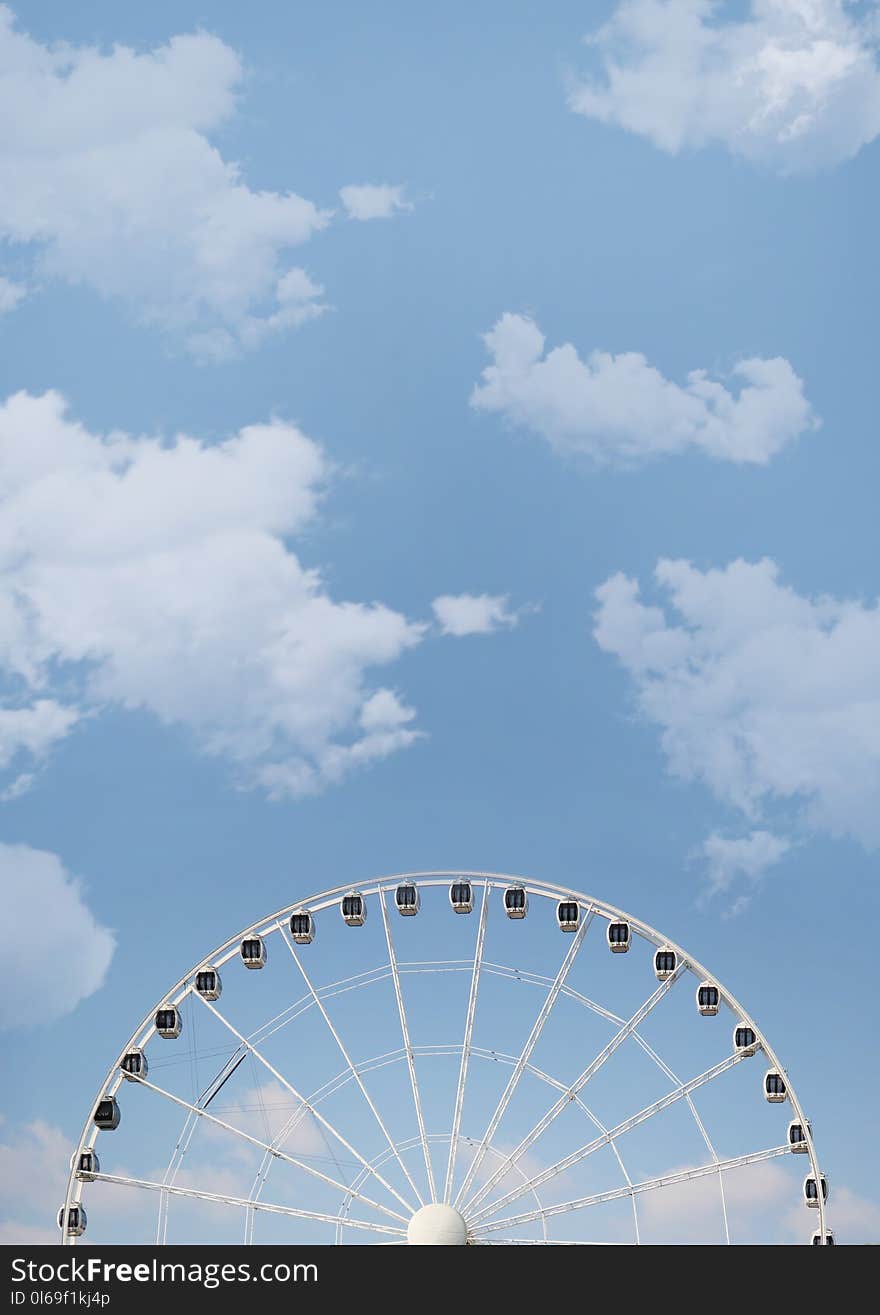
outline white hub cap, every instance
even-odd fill
[[[467,1226],[463,1217],[449,1205],[441,1204],[427,1204],[420,1209],[412,1216],[407,1229],[407,1244],[426,1245],[465,1245],[467,1241]]]

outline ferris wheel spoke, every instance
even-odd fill
[[[395,1156],[404,1175],[420,1204],[424,1205],[424,1201],[392,1138],[388,1129],[366,1087],[358,1068],[352,1060],[337,1030],[331,1020],[323,1001],[317,992],[283,926],[279,925],[281,935],[291,954],[321,1015],[354,1079],[390,1148],[394,1151]],[[415,1208],[390,1187],[389,1189],[401,1204],[411,1211]]]
[[[609,1131],[592,1109],[581,1099],[580,1095],[576,1094],[571,1098],[585,1116],[602,1135]],[[569,1089],[566,1085],[530,1063],[527,1071],[548,1085],[563,1093],[567,1093]],[[632,1181],[613,1135],[609,1142],[610,1148],[616,1160],[625,1183],[632,1188]],[[637,1197],[633,1194],[632,1205],[635,1244],[640,1245],[640,1227],[637,1203]],[[485,1051],[479,1048],[474,1048],[474,1053],[480,1055],[484,1058],[501,1059],[511,1063],[515,1062],[513,1057],[502,1056],[496,1052]],[[527,1181],[527,1175],[519,1164],[511,1164],[510,1169],[515,1171],[523,1181]],[[710,1153],[717,1160],[713,1146],[706,1140]],[[470,1205],[464,1208],[470,1210]],[[677,1078],[672,1079],[678,1083]]]
[[[210,1203],[226,1205],[294,1217],[329,1224],[343,1223],[348,1227],[397,1236],[405,1235],[402,1229],[362,1220],[260,1201],[224,1194],[205,1191],[188,1186],[171,1185],[114,1174],[101,1173],[95,1174],[95,1180],[110,1184],[200,1200]]]
[[[789,1153],[789,1146],[783,1145],[680,1171],[676,1173],[664,1175],[628,1186],[547,1206],[476,1227],[472,1227],[474,1236],[479,1242],[484,1234],[552,1217],[627,1197],[627,1196],[664,1188],[747,1165],[766,1161]]]
[[[470,1216],[471,1224],[490,1216],[529,1190],[538,1187],[589,1157],[595,1152],[618,1137],[647,1121],[700,1087],[713,1080],[741,1061],[743,1056],[739,1053],[728,1057],[636,1113],[544,1170]],[[629,1189],[621,1189],[621,1195],[627,1195]]]
[[[643,1051],[669,1080],[680,1086],[681,1082],[680,1078],[637,1031],[633,1038]],[[717,1163],[719,1158],[712,1140],[689,1092],[684,1098],[699,1133],[712,1159]],[[718,1180],[726,1245],[730,1244],[731,1240],[723,1176],[719,1175]],[[633,1210],[636,1217],[636,1198],[633,1196]]]
[[[481,974],[489,901],[489,885],[487,881],[484,885],[468,1004],[456,1095],[443,1201],[448,1203],[452,1191],[467,1075],[469,1062],[478,991]]]
[[[497,1105],[465,1176],[454,1203],[457,1208],[464,1197],[480,1168],[492,1139],[511,1100],[569,973],[594,915],[594,910],[591,906],[580,924],[547,995],[526,1042],[516,1062],[506,1087]]]
[[[374,1177],[391,1193],[405,1209],[411,1212],[412,1207],[369,1163],[365,1158],[336,1128],[310,1100],[299,1092],[262,1054],[257,1046],[237,1030],[234,1026],[216,1006],[203,997],[199,996],[203,1003],[267,1070],[322,1127],[353,1155],[362,1166],[369,1168]]]
[[[677,967],[674,974],[664,981],[616,1033],[599,1053],[504,1160],[467,1204],[469,1211],[476,1209],[508,1171],[540,1137],[606,1062],[661,1001],[687,966],[682,961]]]
[[[138,1084],[189,1111],[193,1114],[218,1126],[265,1152],[299,1169],[344,1194],[353,1194],[363,1203],[389,1217],[407,1223],[405,1217],[358,1192],[353,1192],[351,1187],[330,1177],[311,1165],[256,1138],[210,1113],[206,1109],[195,1106],[144,1078],[140,1077],[134,1079]]]
[[[437,1194],[427,1134],[425,1125],[413,1051],[400,980],[400,975],[394,948],[384,891],[379,891],[378,896],[385,932],[393,983],[397,1002],[405,1051],[420,1137],[425,1163],[431,1201],[436,1202]]]

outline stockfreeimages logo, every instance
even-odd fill
[[[318,1271],[316,1263],[265,1263],[254,1268],[248,1263],[232,1263],[168,1262],[154,1259],[134,1263],[107,1261],[98,1255],[82,1259],[72,1258],[54,1262],[14,1258],[11,1263],[12,1284],[66,1284],[71,1283],[95,1285],[117,1283],[179,1284],[198,1285],[212,1290],[226,1283],[262,1282],[281,1284],[291,1282],[318,1283]],[[12,1304],[23,1304],[27,1298],[25,1291],[13,1289]],[[66,1292],[58,1291],[56,1304],[66,1304]]]

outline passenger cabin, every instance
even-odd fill
[[[764,1092],[766,1100],[770,1103],[783,1103],[787,1097],[787,1088],[782,1074],[777,1069],[771,1069],[766,1072],[764,1079]]]
[[[609,947],[613,953],[625,953],[629,951],[631,940],[630,927],[628,923],[623,921],[610,921],[607,930],[607,939]]]
[[[181,1011],[174,1004],[167,1004],[157,1009],[155,1017],[155,1028],[158,1035],[165,1039],[176,1039],[181,1035],[183,1023]]]
[[[403,883],[396,888],[395,895],[395,905],[399,913],[403,916],[414,916],[418,913],[420,905],[419,891],[417,886],[412,883]]]
[[[100,1170],[99,1158],[95,1149],[87,1148],[74,1155],[75,1169],[75,1176],[82,1181],[93,1181]]]
[[[794,1153],[809,1153],[808,1133],[811,1137],[811,1127],[808,1121],[804,1126],[800,1121],[796,1120],[789,1123],[788,1134],[788,1143],[790,1151]]]
[[[240,956],[246,968],[254,970],[263,969],[267,960],[267,952],[265,942],[261,936],[254,934],[243,937],[240,947]]]
[[[66,1227],[65,1223],[65,1208],[63,1204],[58,1214],[58,1226],[67,1236],[80,1237],[85,1233],[87,1221],[84,1207],[78,1203],[71,1203],[67,1210]]]
[[[222,983],[219,971],[212,967],[205,967],[196,972],[195,988],[198,995],[206,1001],[215,1001],[219,999],[222,992]]]
[[[467,881],[459,881],[451,884],[449,894],[450,902],[453,909],[457,914],[469,914],[473,908],[473,889],[471,883]]]
[[[518,920],[525,918],[528,910],[528,898],[526,890],[520,886],[512,886],[503,891],[503,902],[504,910],[508,918]]]
[[[734,1028],[733,1041],[735,1052],[745,1056],[753,1056],[760,1046],[760,1042],[755,1031],[750,1025],[741,1022]]]
[[[562,900],[557,905],[557,921],[561,930],[565,932],[574,932],[578,927],[580,915],[580,909],[578,903],[574,901]]]
[[[312,914],[306,911],[299,911],[291,915],[289,924],[291,936],[296,944],[301,945],[311,944],[314,940],[316,932],[315,920]]]
[[[114,1130],[118,1127],[120,1120],[120,1111],[119,1106],[114,1096],[103,1096],[98,1102],[93,1113],[93,1121],[100,1130]]]
[[[664,946],[656,951],[654,957],[654,967],[655,975],[659,981],[666,981],[675,973],[677,965],[677,955],[671,948]]]
[[[148,1058],[140,1048],[134,1048],[124,1054],[120,1063],[120,1068],[125,1078],[129,1081],[135,1081],[146,1078],[148,1070]]]
[[[344,896],[341,902],[341,910],[343,919],[346,925],[352,927],[364,926],[367,915],[367,908],[363,895],[357,892],[351,892]]]

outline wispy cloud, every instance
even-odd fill
[[[705,864],[706,897],[727,896],[733,887],[744,881],[745,889],[740,891],[728,907],[728,916],[735,916],[747,907],[758,884],[768,870],[780,861],[793,848],[791,840],[760,828],[741,836],[725,836],[717,832],[710,834],[694,856]]]
[[[399,212],[411,211],[414,207],[412,203],[404,199],[405,186],[384,184],[350,184],[341,188],[339,194],[348,217],[355,220],[364,221],[390,217]]]

